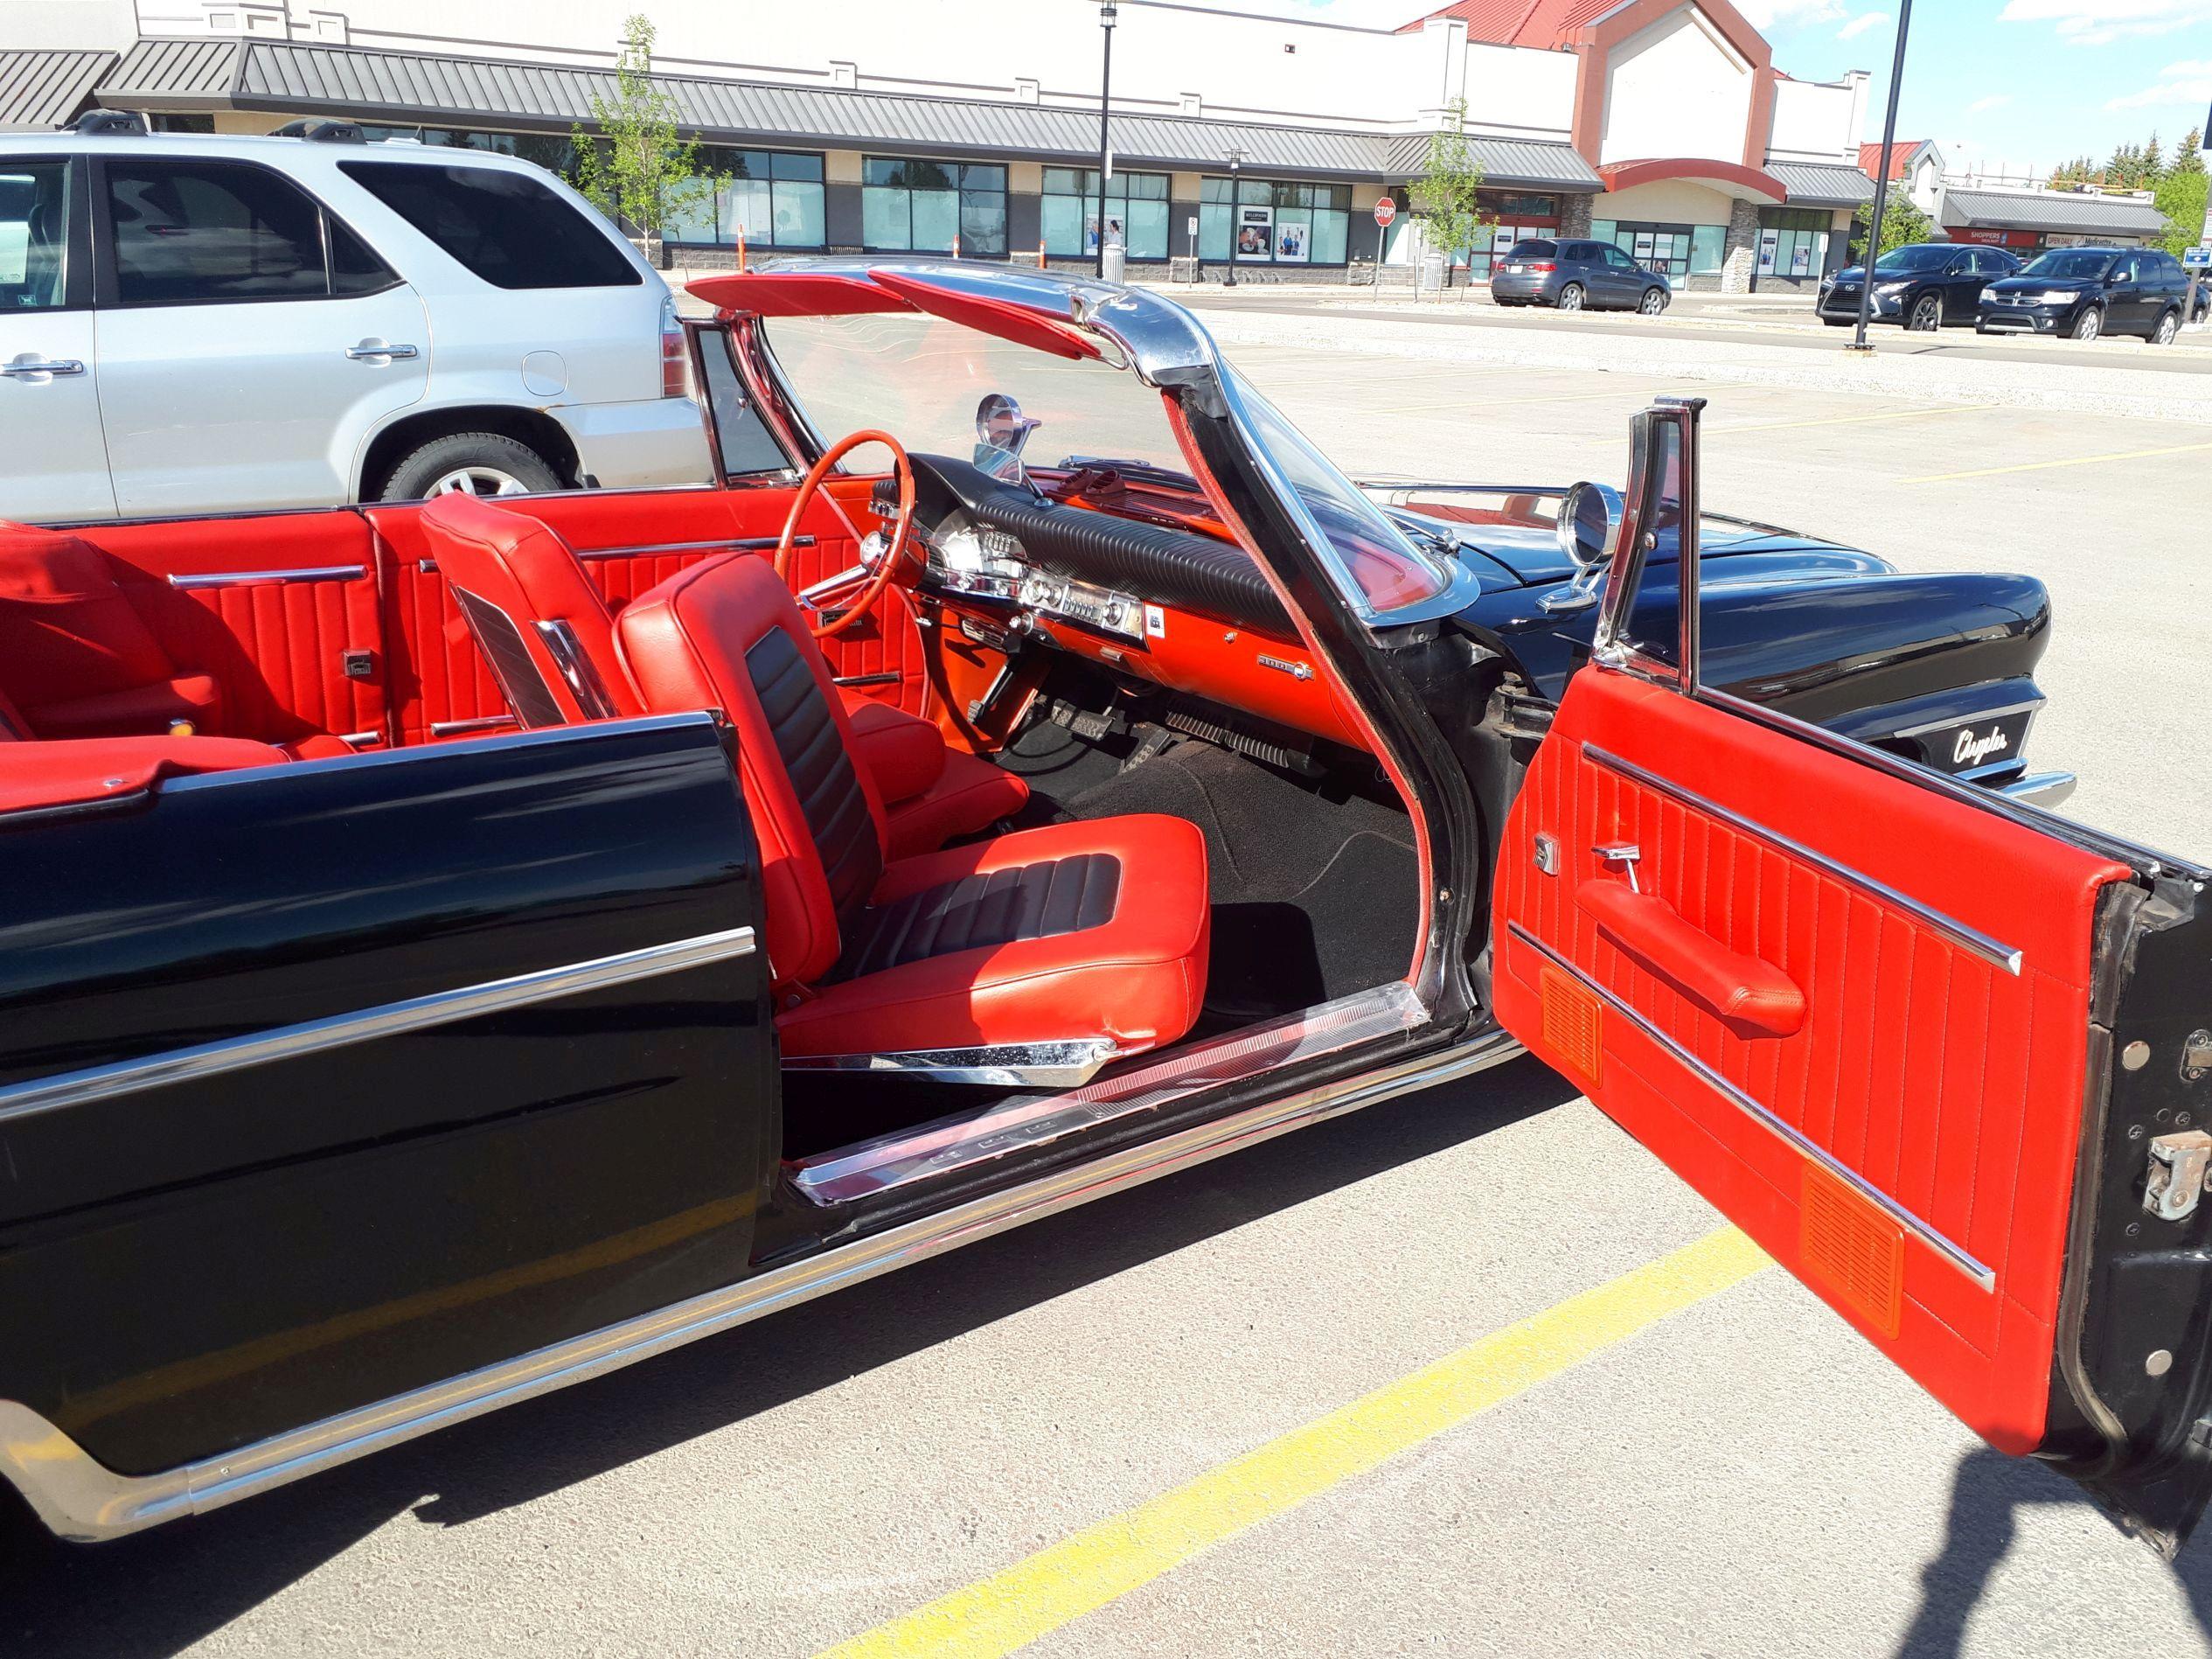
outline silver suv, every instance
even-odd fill
[[[319,122],[267,138],[145,134],[135,119],[96,111],[75,133],[0,136],[0,518],[52,521],[323,505],[466,490],[479,493],[695,482],[709,473],[702,426],[686,385],[683,338],[668,286],[607,221],[554,176],[512,157],[408,143],[365,143],[350,123]]]

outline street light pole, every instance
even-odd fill
[[[1107,175],[1109,164],[1109,116],[1110,92],[1111,42],[1117,13],[1116,0],[1100,0],[1100,20],[1103,36],[1103,61],[1099,137],[1099,163],[1097,203],[1097,245],[1095,274],[1103,280],[1105,271]]]
[[[1875,263],[1879,253],[1881,229],[1889,187],[1889,178],[1911,11],[1911,0],[1901,0],[1893,57],[1892,77],[1888,96],[1877,171],[1875,201],[1862,263],[1862,277],[1856,324],[1849,350],[1862,352],[1871,350],[1866,334],[1873,302]]]
[[[1231,149],[1227,155],[1229,175],[1230,190],[1228,258],[1228,262],[1224,280],[1225,288],[1233,289],[1235,285],[1235,263],[1239,206],[1238,178],[1243,153],[1241,150]]]

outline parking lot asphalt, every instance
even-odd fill
[[[1730,1258],[1716,1216],[1554,1075],[1526,1060],[1222,1160],[202,1519],[95,1550],[52,1544],[23,1524],[0,1530],[0,1652],[51,1655],[802,1655],[850,1642],[853,1652],[1056,1655],[2212,1655],[2212,1544],[2163,1565],[2043,1471],[1993,1457],[1779,1272]],[[2212,784],[2197,732],[2212,572],[2201,556],[2212,434],[2186,422],[1941,404],[1708,380],[1708,501],[1717,509],[1835,535],[1917,568],[2021,568],[2050,584],[2056,618],[2030,762],[2083,774],[2069,812],[2185,852],[2212,853]],[[1234,353],[1258,385],[1351,471],[1515,480],[1620,476],[1628,415],[1667,380],[1254,345]]]

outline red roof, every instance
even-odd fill
[[[1399,33],[1417,32],[1429,19],[1455,19],[1465,22],[1470,40],[1492,44],[1557,50],[1569,45],[1582,27],[1617,7],[1620,0],[1455,0],[1401,27]]]
[[[1903,179],[1911,157],[1927,141],[1899,141],[1893,142],[1890,170],[1886,183]],[[1875,178],[1880,161],[1881,144],[1877,143],[1859,145],[1858,169],[1870,178]]]

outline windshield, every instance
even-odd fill
[[[977,444],[977,405],[994,392],[1014,398],[1024,418],[1038,424],[1023,453],[1029,465],[1050,466],[1076,457],[1134,462],[1188,475],[1158,394],[1129,373],[1096,361],[1073,361],[1001,339],[945,319],[923,315],[897,314],[776,318],[762,325],[780,366],[819,436],[831,442],[864,427],[887,429],[910,450],[970,461]],[[850,469],[862,473],[888,470],[887,453],[870,445],[854,453]]]
[[[1957,250],[1948,246],[1936,245],[1915,245],[1893,249],[1881,255],[1875,267],[1877,275],[1915,273],[1939,268],[1947,264]]]
[[[2021,274],[2027,276],[2065,280],[2097,280],[2103,277],[2112,261],[2112,255],[2106,253],[2075,250],[2049,252],[2038,258]]]

